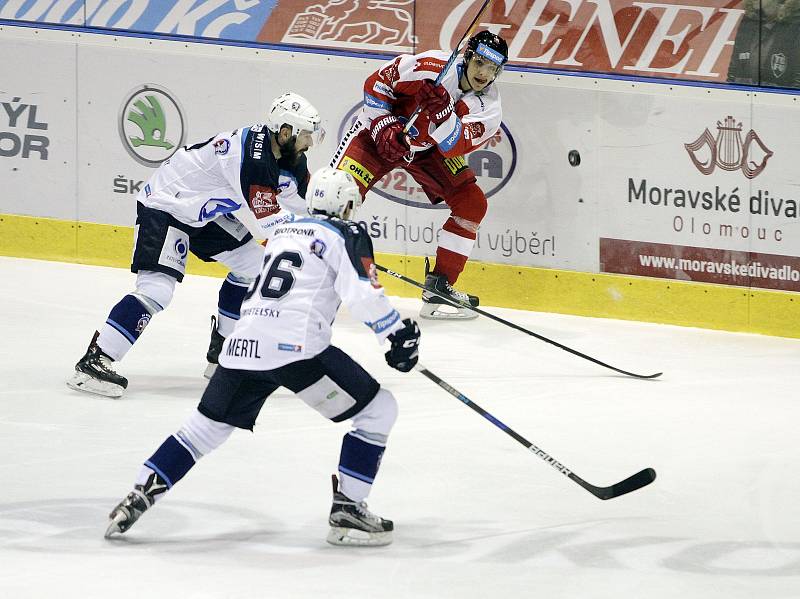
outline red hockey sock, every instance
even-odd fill
[[[441,247],[437,247],[435,267],[432,271],[436,274],[441,274],[445,276],[450,284],[454,285],[459,276],[463,270],[469,257]]]

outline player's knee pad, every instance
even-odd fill
[[[151,271],[140,271],[137,276],[136,285],[136,290],[132,295],[137,298],[152,315],[166,308],[172,300],[176,283],[176,279],[168,274]]]
[[[214,421],[195,410],[189,418],[175,435],[178,440],[192,455],[196,460],[220,446],[230,435],[235,427],[225,423]]]
[[[233,250],[227,251],[213,256],[214,260],[218,261],[226,266],[239,277],[242,277],[253,280],[259,273],[264,255],[264,247],[254,240],[251,239],[249,242]]]
[[[366,441],[385,445],[389,434],[398,416],[398,404],[392,393],[386,389],[381,388],[371,402],[352,418],[353,431],[350,433]]]
[[[477,228],[485,216],[488,209],[488,203],[485,195],[476,183],[468,183],[457,188],[450,197],[446,198],[446,202],[450,208],[452,216],[458,225],[469,231],[477,232]]]
[[[326,418],[339,422],[340,417],[350,411],[357,409],[358,401],[335,381],[325,374],[315,383],[297,392],[298,397],[305,403]]]

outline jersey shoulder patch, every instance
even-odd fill
[[[326,222],[336,228],[344,238],[345,247],[351,263],[360,279],[368,280],[376,288],[380,287],[377,276],[377,269],[374,262],[374,252],[372,242],[365,224],[328,217]]]

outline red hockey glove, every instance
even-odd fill
[[[431,121],[438,126],[447,120],[453,112],[454,104],[450,95],[446,89],[440,85],[436,85],[432,80],[425,80],[416,95],[415,100],[420,108],[427,113]]]
[[[370,128],[370,134],[376,146],[378,154],[380,157],[389,162],[398,162],[409,151],[409,147],[405,139],[402,123],[393,115],[387,115],[374,119]]]

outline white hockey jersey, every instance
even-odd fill
[[[266,248],[261,272],[250,288],[241,306],[240,315],[234,330],[225,341],[218,362],[226,368],[249,370],[270,370],[295,361],[312,358],[327,348],[331,340],[331,326],[341,303],[346,305],[351,315],[370,327],[381,343],[392,333],[403,327],[399,313],[392,306],[378,283],[371,240],[364,226],[349,221],[317,216],[304,218],[277,227]]]
[[[445,157],[468,154],[493,137],[501,126],[502,114],[500,95],[495,82],[479,93],[472,91],[462,92],[458,86],[464,66],[462,57],[445,75],[441,84],[449,93],[454,103],[454,111],[450,118],[436,128],[422,112],[409,132],[412,150],[424,150],[435,145]],[[415,55],[402,55],[387,63],[367,78],[364,85],[364,104],[359,117],[362,124],[368,129],[374,119],[392,113],[405,123],[417,107],[415,96],[425,79],[435,80],[447,62],[450,54],[440,51],[429,51]]]
[[[258,124],[226,133],[221,133],[203,142],[182,148],[161,164],[140,191],[136,199],[146,206],[169,213],[181,222],[194,227],[200,227],[221,216],[227,214],[245,224],[256,238],[268,238],[276,225],[294,218],[293,213],[306,211],[304,197],[309,175],[304,154],[295,165],[287,165],[285,160],[277,160],[271,152],[270,133],[264,125]]]

